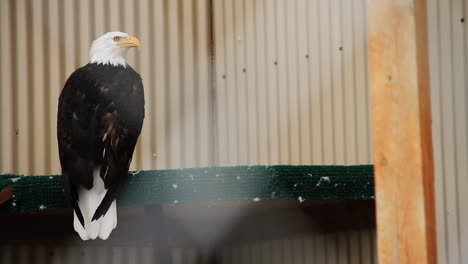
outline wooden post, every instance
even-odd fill
[[[374,150],[377,220],[378,254],[379,264],[407,263],[437,263],[433,159],[431,124],[426,8],[426,0],[368,0],[369,49],[370,61],[370,81],[372,92]]]

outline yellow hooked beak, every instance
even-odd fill
[[[138,47],[140,50],[141,45],[140,44],[140,40],[137,38],[133,36],[129,36],[122,41],[118,43],[116,43],[117,46],[134,47]]]

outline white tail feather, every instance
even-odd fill
[[[101,221],[100,224],[100,228],[99,237],[104,240],[106,240],[109,236],[112,231],[116,226],[117,219],[116,214],[116,201],[114,200],[108,210],[106,214],[97,221]]]
[[[88,235],[86,231],[81,224],[75,212],[74,213],[74,221],[73,223],[75,231],[77,232],[82,240],[87,240],[89,239]]]
[[[85,228],[84,229],[74,212],[74,228],[82,240],[95,239],[99,236],[101,239],[106,240],[117,224],[116,201],[114,200],[105,215],[95,221],[91,221],[95,211],[103,199],[107,191],[104,187],[104,183],[100,177],[98,168],[95,168],[93,175],[93,189],[88,190],[82,187],[78,190],[79,196],[78,204],[83,215],[85,224]]]

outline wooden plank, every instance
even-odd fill
[[[374,149],[377,208],[377,220],[379,263],[436,263],[437,256],[435,224],[434,187],[431,123],[429,79],[427,44],[426,0],[383,0],[381,1],[368,1],[370,73],[370,83],[372,88]]]

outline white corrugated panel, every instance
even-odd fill
[[[324,263],[333,264],[372,264],[377,263],[375,256],[375,231],[367,229],[353,232],[325,233],[316,233],[301,237],[294,237],[278,240],[250,242],[229,246],[220,246],[220,248],[207,250],[192,248],[173,248],[170,254],[173,264],[193,264],[197,263],[204,264],[214,263],[227,264],[271,264],[320,264]],[[24,244],[12,246],[0,246],[0,263],[5,264],[47,263],[60,264],[89,263],[140,263],[159,263],[153,259],[153,250],[149,247],[115,247],[91,246],[87,247],[77,246]]]
[[[134,158],[132,169],[172,168],[217,165],[261,164],[354,164],[371,162],[369,130],[369,107],[368,103],[365,4],[363,0],[346,1],[304,0],[291,2],[283,0],[269,1],[262,0],[250,1],[217,0],[191,1],[113,1],[1,0],[2,17],[0,34],[2,71],[1,86],[2,114],[1,125],[1,171],[30,174],[60,173],[56,142],[56,111],[59,92],[70,73],[87,62],[90,42],[105,32],[113,30],[126,31],[142,38],[143,48],[139,54],[136,50],[129,52],[128,61],[143,76],[146,98],[146,119]],[[211,64],[213,53],[216,63]]]
[[[60,172],[56,139],[56,116],[58,97],[66,79],[77,68],[87,63],[90,42],[108,31],[123,31],[139,37],[142,42],[142,51],[132,50],[128,55],[128,61],[142,76],[145,88],[146,106],[146,116],[143,129],[132,164],[132,169],[172,168],[206,166],[213,165],[213,125],[212,121],[213,107],[211,72],[211,38],[209,1],[179,1],[157,0],[124,1],[24,0],[1,0],[0,41],[1,78],[0,89],[1,110],[0,131],[0,173],[47,174]]]
[[[464,263],[468,261],[468,229],[465,224],[468,220],[468,196],[465,195],[468,188],[468,180],[467,176],[468,168],[468,124],[467,120],[468,108],[468,85],[467,81],[468,71],[468,54],[467,50],[468,38],[468,30],[465,19],[468,9],[468,2],[461,0],[444,1],[428,0],[429,42],[433,121],[433,135],[435,162],[437,209],[437,224],[439,259],[439,263]]]
[[[11,47],[12,43],[9,41],[0,41],[0,106],[1,110],[0,133],[1,137],[0,162],[0,167],[3,172],[13,171],[13,160],[15,159],[13,155],[13,144],[11,144],[14,136],[13,121],[13,105],[11,101],[13,100],[13,89],[9,88],[12,86],[12,76],[11,69],[12,65],[10,53],[11,53]],[[11,23],[12,17],[11,7],[10,3],[2,0],[0,8],[0,27],[2,34],[10,37],[12,29]]]
[[[350,164],[371,163],[371,147],[368,98],[365,0],[300,0],[296,1],[278,0],[155,0],[121,1],[0,0],[0,108],[0,172],[31,174],[60,173],[56,141],[56,116],[58,96],[66,79],[73,70],[87,62],[90,42],[107,31],[125,31],[140,38],[142,42],[141,52],[131,51],[128,57],[129,63],[142,75],[145,87],[146,107],[145,122],[131,169],[153,169],[224,165],[263,164]],[[351,263],[374,263],[373,233],[369,231],[324,235],[248,244],[219,250],[222,263]],[[134,248],[39,248],[25,245],[26,254],[46,263],[63,263],[63,259],[70,257],[70,264],[94,257],[102,262],[123,263],[135,256],[140,260],[134,263],[149,263],[151,255],[146,255]],[[199,263],[199,252],[194,249],[176,249],[173,255],[176,263]],[[12,247],[2,250],[2,263],[17,262],[18,255]],[[77,256],[63,252],[80,252]]]
[[[324,263],[335,264],[355,263],[356,264],[368,264],[377,263],[375,251],[375,232],[372,230],[362,230],[354,232],[326,233],[318,233],[301,237],[279,240],[255,242],[251,242],[237,246],[226,247],[220,250],[216,257],[216,263],[229,264],[246,264],[250,263],[261,264],[287,264],[320,264]]]
[[[47,245],[28,244],[18,245],[12,246],[6,246],[0,245],[0,263],[5,264],[68,264],[91,263],[113,263],[117,264],[136,263],[146,264],[155,263],[153,260],[153,250],[148,247],[104,247],[100,246],[88,247],[73,246]]]
[[[369,98],[367,76],[367,41],[365,1],[361,0],[348,1],[340,0],[306,0],[294,1],[278,0],[272,1],[260,0],[252,1],[214,0],[214,41],[217,138],[216,145],[217,165],[256,164],[350,164],[371,163],[371,151]]]
[[[59,173],[55,129],[57,98],[65,80],[75,68],[86,63],[90,41],[109,30],[124,30],[141,38],[143,42],[142,53],[130,52],[129,61],[143,76],[146,89],[147,107],[145,124],[133,167],[142,169],[214,165],[264,164],[355,164],[371,162],[371,149],[367,73],[367,54],[365,0],[303,0],[297,1],[275,0],[212,0],[212,10],[209,1],[176,1],[164,0],[118,1],[0,0],[0,171],[33,174]],[[428,0],[429,38],[436,175],[439,263],[459,263],[468,260],[468,231],[464,224],[468,219],[465,191],[468,187],[467,168],[467,99],[468,54],[465,50],[468,42],[468,28],[462,19],[468,12],[468,4],[461,0],[442,1]],[[346,252],[352,263],[361,263],[361,257],[367,249],[358,254],[346,241],[363,241],[357,236],[339,234],[337,238],[336,250]],[[303,258],[325,258],[322,254],[313,255],[308,251]],[[2,256],[7,259],[13,252],[8,248]],[[211,51],[216,55],[215,64],[211,67]],[[272,242],[272,248],[281,248],[281,242]],[[343,264],[344,257],[340,254],[336,259]],[[305,244],[314,243],[312,239],[306,239]],[[213,24],[209,20],[212,11]]]

